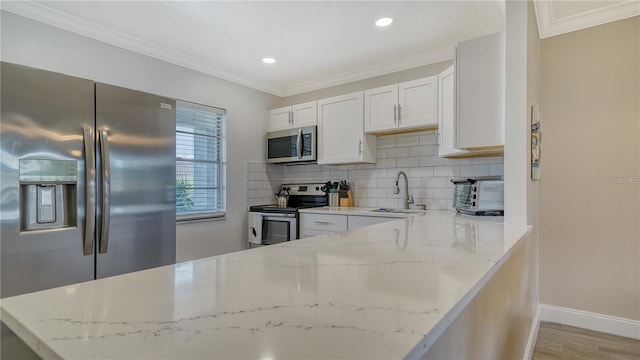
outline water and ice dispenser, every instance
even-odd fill
[[[26,160],[19,160],[20,202],[20,223],[21,231],[43,230],[76,227],[77,213],[77,160]]]

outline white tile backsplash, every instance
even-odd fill
[[[397,140],[397,148],[404,147],[416,146],[420,144],[420,137],[416,135],[411,135],[413,136],[398,136]]]
[[[504,176],[504,166],[501,162],[500,164],[491,164],[490,167],[490,175],[497,175]]]
[[[327,166],[317,165],[279,165],[250,162],[248,166],[247,201],[248,205],[273,203],[273,195],[282,183],[339,181],[348,180],[352,185],[356,206],[369,207],[402,207],[404,195],[404,179],[400,179],[401,193],[396,195],[393,191],[395,177],[400,170],[408,174],[409,192],[414,198],[416,204],[426,204],[428,209],[451,209],[453,186],[449,180],[456,177],[496,175],[504,175],[503,157],[490,157],[467,159],[444,159],[437,156],[436,141],[437,136],[434,131],[424,131],[419,133],[378,136],[378,159],[376,164],[338,165]]]
[[[400,167],[406,167],[411,168],[420,166],[419,158],[417,157],[408,157],[404,158],[398,158],[397,161],[397,166]]]
[[[255,205],[268,204],[274,203],[274,195],[279,189],[284,180],[283,169],[282,165],[269,164],[262,162],[247,162],[247,206]]]
[[[421,146],[416,146],[410,147],[410,156],[414,157],[429,156],[435,155],[435,146],[433,145],[423,145]]]
[[[460,169],[460,176],[464,177],[485,176],[489,176],[490,172],[490,165],[468,165],[466,166],[461,166]]]
[[[410,148],[408,147],[398,147],[396,148],[389,148],[387,151],[387,156],[390,158],[408,157],[410,153]]]

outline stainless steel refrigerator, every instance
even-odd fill
[[[175,100],[64,75],[2,62],[1,67],[0,171],[1,237],[1,298],[54,287],[175,263]]]

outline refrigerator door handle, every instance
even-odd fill
[[[93,240],[96,222],[96,169],[94,143],[93,131],[91,127],[86,127],[83,129],[84,135],[85,171],[86,181],[85,218],[85,232],[83,242],[83,253],[85,256],[93,254]]]
[[[109,229],[110,219],[110,171],[109,154],[108,131],[103,129],[99,131],[99,136],[101,153],[102,175],[102,204],[101,211],[102,215],[101,230],[101,234],[99,244],[99,253],[106,253],[108,246]]]

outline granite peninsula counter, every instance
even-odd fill
[[[203,358],[240,358],[263,359],[302,358],[420,358],[508,258],[514,246],[529,230],[529,226],[504,224],[458,215],[451,211],[427,211],[426,215],[413,216],[367,227],[212,257],[8,298],[1,300],[1,319],[44,359]]]

